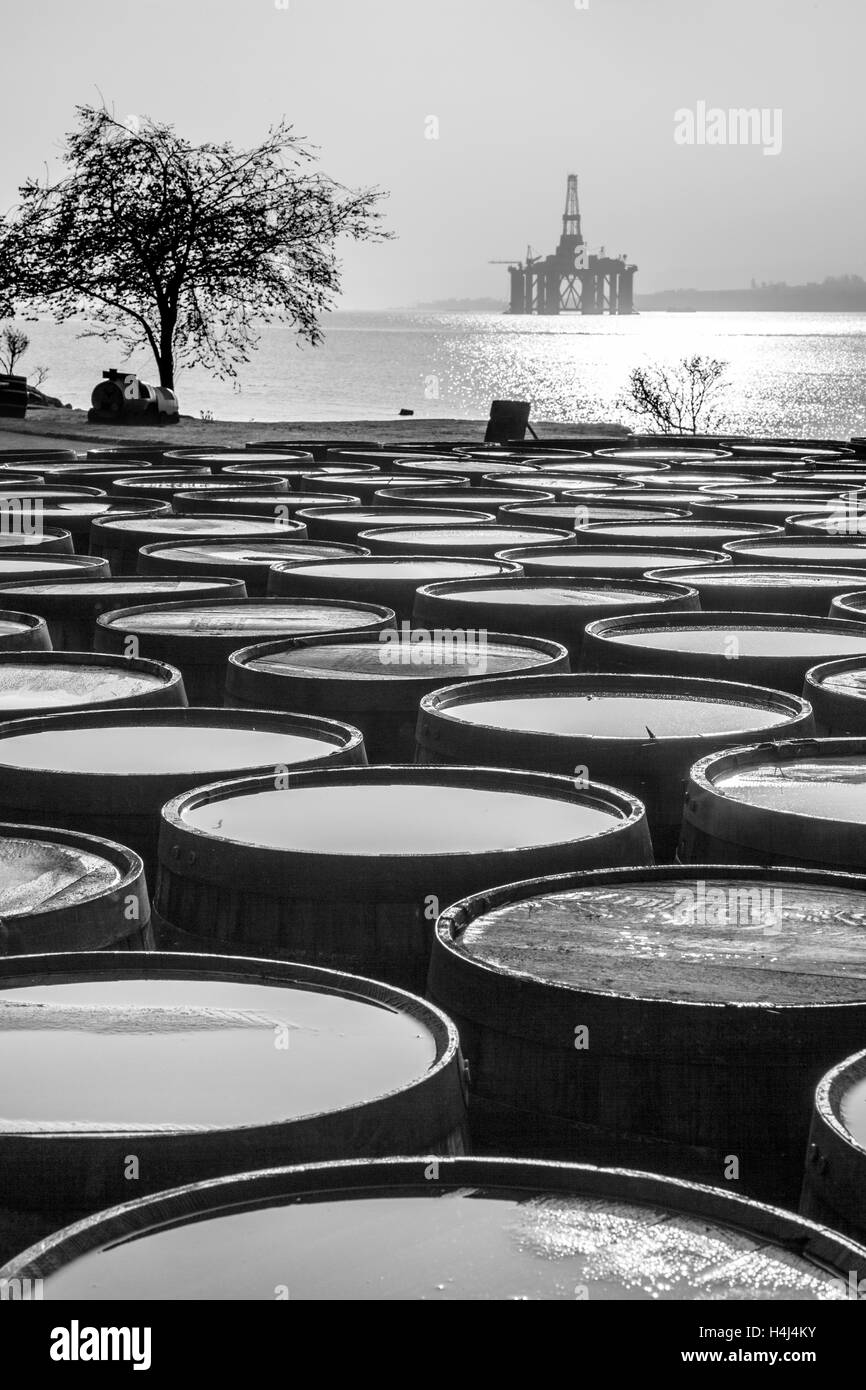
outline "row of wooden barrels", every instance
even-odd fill
[[[407,609],[355,597],[277,592],[263,605],[222,574],[160,615],[152,590],[132,578],[123,612],[110,592],[72,599],[75,614],[33,610],[59,580],[18,576],[45,647],[0,655],[8,723],[0,729],[3,816],[4,873],[0,1023],[16,1058],[0,1138],[14,1202],[1,1219],[7,1253],[45,1237],[0,1272],[13,1297],[44,1280],[48,1297],[231,1297],[232,1252],[252,1252],[249,1296],[378,1297],[863,1297],[866,1277],[866,1052],[863,885],[857,815],[861,740],[817,738],[811,703],[800,694],[814,644],[841,635],[817,618],[782,682],[720,682],[719,673],[585,660],[610,594],[630,621],[623,579],[591,579],[567,626],[569,640],[457,619],[398,627]],[[240,614],[314,634],[244,647]],[[99,633],[96,655],[66,650],[66,621]],[[682,584],[687,601],[663,618],[703,622],[701,591]],[[189,681],[219,705],[228,671],[230,709],[185,708]],[[802,1215],[768,1209],[749,1197],[796,1207],[802,1184]],[[63,1220],[96,1212],[77,1227],[51,1234]],[[515,567],[491,582],[527,582]]]

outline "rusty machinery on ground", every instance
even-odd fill
[[[96,422],[173,424],[179,422],[179,409],[176,393],[167,387],[146,385],[134,374],[111,369],[103,373],[103,380],[93,389],[88,419]]]

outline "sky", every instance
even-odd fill
[[[174,123],[187,138],[252,145],[282,116],[319,147],[322,168],[343,184],[387,189],[386,220],[396,239],[384,245],[343,245],[343,309],[389,308],[433,300],[506,294],[506,269],[487,262],[556,249],[567,173],[577,172],[584,234],[591,248],[626,254],[639,267],[635,290],[739,287],[755,280],[797,283],[843,273],[866,274],[863,57],[866,22],[863,0],[411,0],[51,0],[7,6],[2,29],[0,208],[14,204],[18,183],[55,165],[76,104],[106,102],[119,116],[146,115]],[[754,143],[737,142],[726,115],[734,107],[763,110],[766,132]],[[714,143],[700,143],[699,104],[725,113]]]

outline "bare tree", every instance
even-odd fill
[[[30,339],[24,331],[7,324],[0,335],[0,342],[2,346],[0,350],[0,366],[5,374],[10,375],[14,374],[17,361],[25,354],[30,344]]]
[[[21,206],[0,225],[0,296],[50,311],[59,323],[87,314],[93,325],[88,335],[121,342],[127,353],[148,346],[156,362],[161,386],[173,387],[177,365],[190,361],[232,378],[258,342],[257,325],[277,320],[293,324],[301,338],[315,345],[321,338],[319,315],[331,305],[341,282],[335,245],[340,236],[374,241],[391,235],[380,228],[379,190],[350,191],[311,167],[313,151],[281,121],[255,149],[239,150],[227,143],[189,144],[169,125],[141,117],[127,127],[105,109],[77,107],[77,126],[66,139],[66,176],[54,184],[30,181],[20,189]]]
[[[725,379],[728,363],[696,354],[682,360],[671,370],[659,367],[633,369],[629,378],[628,392],[622,403],[630,413],[653,424],[664,434],[705,433],[722,426],[725,419],[717,409],[720,395],[728,388]]]

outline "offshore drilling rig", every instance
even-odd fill
[[[628,264],[625,257],[606,257],[603,247],[599,254],[589,254],[582,234],[576,175],[569,173],[561,236],[556,252],[545,257],[533,256],[529,247],[525,261],[491,262],[508,265],[511,284],[509,312],[513,314],[558,314],[562,312],[578,312],[584,314],[630,314],[635,312],[633,302],[633,278],[638,266]]]

